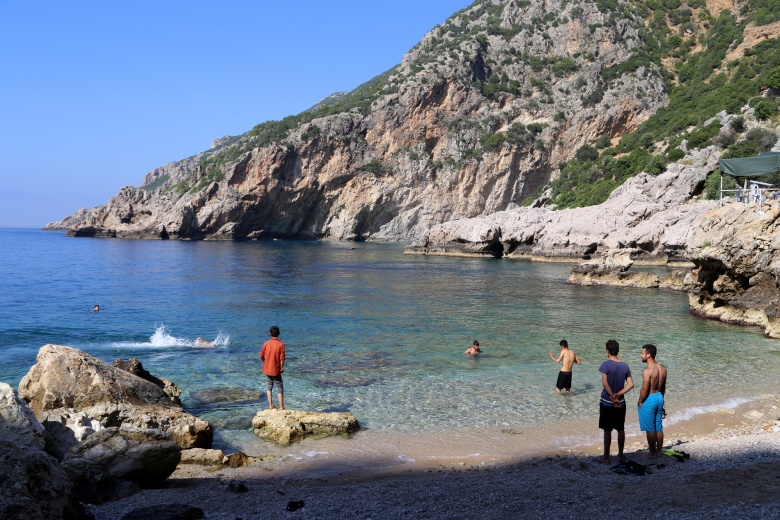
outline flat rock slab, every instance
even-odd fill
[[[353,414],[345,412],[323,412],[280,410],[264,410],[257,413],[252,422],[253,432],[260,437],[268,440],[272,440],[281,445],[285,445],[302,440],[305,436],[314,435],[329,436],[333,435],[350,434],[357,432],[360,427],[358,422]]]

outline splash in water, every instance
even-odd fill
[[[220,331],[213,341],[204,340],[201,338],[190,339],[177,337],[172,334],[164,324],[157,326],[154,332],[150,337],[147,345],[155,347],[173,347],[177,346],[194,347],[220,347],[229,345],[230,341],[230,336]]]

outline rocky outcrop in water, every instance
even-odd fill
[[[209,423],[187,413],[178,405],[158,386],[121,369],[113,367],[81,351],[66,346],[46,345],[38,353],[37,362],[19,384],[19,394],[28,404],[37,417],[42,417],[44,412],[61,411],[68,413],[81,412],[104,427],[117,427],[123,425],[163,430],[182,448],[198,447],[211,448],[213,430]]]
[[[768,337],[780,338],[780,202],[773,201],[765,204],[750,204],[732,203],[707,213],[704,217],[692,240],[691,259],[696,266],[692,272],[696,285],[688,297],[693,314],[732,323],[761,326]]]
[[[629,270],[635,264],[632,255],[640,253],[634,249],[616,249],[604,252],[601,258],[572,266],[571,274],[566,283],[586,286],[599,285],[642,288],[662,288],[680,291],[686,291],[693,287],[693,278],[690,274],[690,269],[675,269],[665,275],[660,275],[647,271]]]
[[[263,410],[257,413],[252,422],[252,428],[255,434],[264,439],[272,440],[281,445],[285,445],[302,440],[306,436],[322,436],[348,434],[356,433],[360,428],[357,420],[354,415],[344,412],[320,412],[281,410]]]
[[[635,128],[666,102],[665,77],[655,64],[619,68],[640,49],[643,20],[629,9],[610,9],[596,4],[553,0],[526,2],[477,1],[428,33],[403,59],[400,65],[348,94],[281,121],[265,123],[244,135],[216,142],[216,148],[149,172],[140,188],[125,187],[104,206],[79,212],[48,227],[69,229],[76,236],[195,239],[291,238],[401,240],[417,237],[431,226],[462,218],[485,215],[519,206],[558,174],[558,165],[573,158],[576,149],[601,137],[614,138]],[[609,80],[601,76],[610,69]]]

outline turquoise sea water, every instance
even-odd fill
[[[641,383],[640,345],[653,342],[659,348],[659,360],[669,367],[670,425],[713,406],[732,406],[767,391],[767,382],[775,380],[780,342],[764,338],[758,329],[737,327],[691,317],[684,294],[666,291],[565,285],[569,264],[539,264],[514,260],[473,259],[403,255],[403,244],[308,242],[185,242],[66,238],[62,233],[0,228],[0,379],[16,387],[44,343],[73,346],[110,363],[114,358],[138,357],[152,374],[172,380],[182,389],[185,408],[215,424],[218,447],[287,455],[363,450],[384,443],[383,457],[402,459],[412,453],[435,451],[440,441],[518,431],[594,420],[605,341],[613,337],[621,343],[621,357],[631,365],[637,384]],[[272,324],[280,326],[287,349],[285,396],[287,408],[353,412],[366,430],[348,444],[308,443],[281,451],[253,437],[249,428],[252,415],[267,406],[257,353]],[[546,354],[564,337],[584,360],[583,366],[575,366],[573,397],[559,397],[553,391],[558,368]],[[461,355],[478,338],[485,352],[476,359]],[[216,340],[214,348],[197,348],[198,336]],[[96,303],[102,307],[99,313],[89,312]]]

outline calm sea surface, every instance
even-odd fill
[[[185,408],[215,424],[217,446],[296,459],[322,457],[342,451],[377,464],[435,455],[438,447],[470,441],[475,434],[499,450],[531,430],[549,432],[562,444],[588,441],[567,437],[573,424],[591,424],[596,437],[595,419],[605,341],[613,337],[621,343],[621,358],[630,364],[637,384],[641,383],[640,345],[654,342],[659,348],[659,360],[669,367],[668,424],[683,421],[712,407],[734,406],[766,391],[767,381],[775,381],[780,342],[763,338],[759,331],[690,317],[685,294],[656,290],[580,287],[564,284],[571,266],[507,260],[431,257],[403,255],[403,245],[317,242],[187,242],[66,238],[65,234],[22,229],[0,229],[0,380],[16,387],[45,343],[73,346],[110,363],[114,358],[138,357],[153,374],[173,380],[182,390]],[[287,408],[329,411],[350,411],[366,430],[351,440],[312,441],[281,450],[251,435],[251,416],[267,405],[257,352],[275,323],[287,348],[285,395]],[[547,355],[563,337],[584,360],[583,365],[575,367],[572,398],[553,393],[557,368]],[[476,338],[485,352],[475,359],[461,355]],[[198,336],[217,341],[214,348],[196,348]],[[102,308],[98,314],[89,311],[96,303]]]

